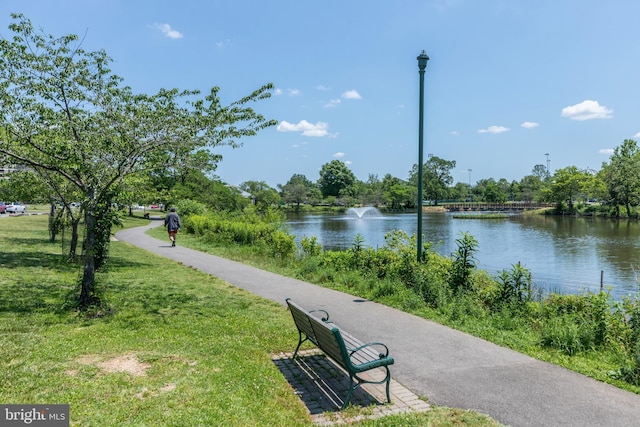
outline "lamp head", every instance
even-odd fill
[[[427,65],[427,60],[428,62],[429,58],[424,50],[423,50],[419,56],[417,57],[418,63],[419,68],[421,71],[425,69]]]

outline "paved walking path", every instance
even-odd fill
[[[285,305],[285,298],[290,297],[304,307],[326,309],[335,322],[365,341],[380,341],[387,344],[395,360],[392,370],[392,377],[413,392],[427,398],[429,402],[439,405],[473,410],[487,414],[504,424],[514,426],[604,426],[640,426],[640,396],[594,380],[557,366],[539,361],[530,357],[424,319],[366,300],[183,247],[170,248],[170,242],[156,239],[144,234],[148,228],[161,225],[161,221],[152,221],[149,226],[123,230],[116,234],[116,238],[218,277],[238,287]]]

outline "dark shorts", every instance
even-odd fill
[[[175,236],[178,232],[178,230],[169,230],[168,232],[169,236]]]

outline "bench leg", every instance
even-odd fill
[[[299,330],[299,341],[297,346],[295,350],[293,355],[293,359],[297,358],[297,354],[303,342],[307,341],[309,337],[305,336],[303,340],[303,335]]]
[[[350,401],[350,399],[354,390],[359,384],[355,384],[353,375],[350,374],[350,385],[349,390],[343,404],[341,408],[342,410],[346,408]]]
[[[356,388],[363,384],[367,383],[374,384],[381,384],[386,383],[386,391],[387,403],[391,403],[390,394],[390,381],[391,377],[390,372],[388,366],[384,366],[385,372],[386,370],[386,375],[384,379],[380,381],[367,381],[362,379],[356,375],[350,373],[350,387],[341,409],[345,409],[349,403],[353,392]],[[356,382],[354,378],[357,380]]]
[[[385,366],[386,372],[386,389],[387,403],[391,403],[390,394],[390,379],[391,379],[389,367]]]

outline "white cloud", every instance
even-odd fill
[[[333,157],[340,158],[341,158],[345,156],[345,153],[343,152],[336,152],[333,156]]]
[[[331,108],[336,107],[341,103],[341,100],[339,99],[332,99],[323,107],[327,108]]]
[[[286,121],[282,121],[276,128],[279,132],[301,132],[303,136],[316,137],[323,137],[328,135],[328,124],[324,122],[317,122],[315,125],[305,120],[302,120],[296,124],[290,123]]]
[[[523,122],[521,125],[521,127],[528,129],[531,129],[539,126],[539,124],[535,122],[530,122],[526,121],[528,122]]]
[[[315,88],[320,91],[325,91],[330,90],[330,88],[323,85],[319,85]]]
[[[231,40],[229,39],[224,39],[226,40],[216,42],[215,44],[217,48],[221,49],[225,47],[231,43]]]
[[[601,149],[599,150],[599,154],[613,155],[612,154],[614,153],[614,149],[612,148],[604,148],[606,149]]]
[[[341,96],[342,98],[347,99],[362,99],[361,95],[355,90],[347,90],[349,91],[345,91]]]
[[[160,30],[164,35],[170,38],[175,39],[183,38],[183,34],[176,30],[172,29],[170,25],[166,23],[154,23],[151,27]]]
[[[612,118],[613,110],[604,106],[600,106],[597,101],[590,100],[586,100],[580,103],[563,108],[560,116],[574,120],[581,121],[593,119]]]
[[[488,133],[497,134],[509,131],[509,128],[507,128],[502,126],[498,126],[492,125],[494,126],[491,126],[486,129],[480,129],[479,128],[478,133]]]
[[[289,96],[296,96],[300,94],[301,92],[297,89],[287,89],[287,92]]]
[[[640,132],[637,133],[632,137],[636,138],[640,138]]]
[[[344,164],[348,166],[349,166],[353,163],[351,161],[347,160],[348,161],[344,161]]]
[[[274,95],[282,95],[283,93],[282,89],[278,88],[276,88],[274,92]]]
[[[457,137],[458,136],[460,135],[458,131],[451,131],[450,134]]]

